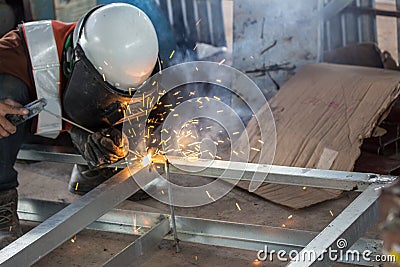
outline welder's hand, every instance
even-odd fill
[[[3,99],[5,100],[0,100],[0,139],[3,138],[7,137],[12,134],[16,133],[16,127],[6,118],[6,114],[26,115],[30,112],[26,109],[24,109],[22,105],[10,99]]]
[[[87,141],[85,145],[83,156],[88,161],[89,167],[101,167],[102,165],[114,163],[123,158],[128,154],[128,141],[126,137],[118,130],[114,128],[107,128],[89,135]]]

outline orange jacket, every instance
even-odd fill
[[[29,89],[32,99],[36,98],[35,90],[31,72],[31,67],[28,62],[30,57],[27,53],[27,49],[24,45],[19,30],[12,30],[3,36],[0,40],[0,73],[12,75],[22,80],[26,84]],[[62,62],[62,53],[67,36],[74,30],[76,23],[65,23],[58,21],[52,21],[53,30],[57,46],[60,62]],[[60,67],[60,75],[61,79],[60,90],[65,80],[62,71],[62,67]],[[22,35],[25,39],[24,26],[22,23]]]

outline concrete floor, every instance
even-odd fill
[[[177,208],[176,212],[178,215],[264,225],[279,227],[285,224],[287,228],[300,229],[315,231],[319,231],[329,224],[357,195],[356,193],[345,193],[342,198],[324,203],[308,208],[300,210],[294,210],[273,204],[248,193],[240,189],[234,189],[226,196],[214,203],[199,208]],[[76,236],[75,242],[68,241],[38,262],[33,266],[98,266],[105,262],[136,238],[132,236],[84,230]],[[185,243],[181,245],[182,250],[180,254],[176,254],[171,242],[163,242],[150,258],[146,262],[144,266],[276,266],[284,266],[284,263],[274,262],[256,262],[256,251],[248,251]],[[27,164],[18,163],[16,168],[19,172],[19,193],[21,197],[37,198],[49,200],[71,202],[80,197],[67,191],[67,185],[72,165],[42,162]],[[128,200],[119,205],[118,208],[163,213],[169,213],[169,207],[150,198],[142,201],[134,202]],[[366,236],[373,238],[378,238],[379,234],[375,227]],[[23,222],[25,232],[33,227],[32,223]],[[237,210],[236,203],[240,204],[241,210]],[[331,209],[333,216],[329,213]],[[287,218],[292,215],[291,219]]]

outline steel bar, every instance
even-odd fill
[[[148,168],[143,168],[137,167],[135,173],[131,167],[131,170],[125,169],[120,172],[79,199],[54,215],[8,246],[1,251],[0,263],[3,266],[26,266],[34,263],[54,249],[75,234],[83,229],[102,215],[113,208],[127,198],[140,189],[131,177],[131,171],[135,175],[141,175],[141,172],[148,171]],[[158,181],[154,180],[148,186]]]
[[[292,261],[288,266],[292,267],[299,266],[329,266],[333,263],[329,251],[336,251],[335,257],[339,251],[346,252],[370,226],[374,225],[378,217],[378,200],[380,193],[379,188],[383,186],[376,185],[372,185],[362,193],[347,207],[321,232],[298,254],[298,258]],[[345,241],[340,244],[338,240],[345,240]],[[345,246],[342,245],[344,242]],[[310,253],[312,254],[310,258]]]
[[[181,159],[174,158],[170,167],[171,173],[175,173],[188,174],[181,170],[192,168],[193,170],[206,168],[206,169],[195,173],[195,175],[216,178],[220,177],[225,171],[224,179],[235,181],[239,179],[245,181],[250,181],[255,173],[267,175],[264,182],[281,184],[307,186],[313,187],[335,189],[349,191],[364,191],[370,184],[377,183],[390,183],[398,177],[387,175],[383,175],[368,173],[363,173],[313,169],[259,164],[222,161],[203,161],[199,160],[195,162]],[[59,147],[47,147],[31,145],[24,145],[18,155],[18,159],[33,160],[46,160],[54,162],[87,164],[80,155],[76,154],[70,149]],[[120,167],[127,166],[122,163]],[[119,165],[111,165],[115,167]]]
[[[306,186],[322,188],[339,189],[349,191],[364,191],[370,184],[377,183],[389,183],[398,178],[395,176],[366,173],[347,172],[343,171],[323,170],[313,169],[260,164],[222,161],[217,160],[213,161],[199,160],[195,162],[183,159],[171,159],[171,172],[185,174],[185,170],[192,169],[191,175],[201,176],[231,180],[251,181],[254,174],[266,176],[264,182],[280,184]]]
[[[58,146],[52,146],[29,144],[23,144],[17,156],[18,159],[22,160],[45,161],[64,163],[78,164],[87,165],[87,163],[81,155],[77,154],[76,150],[72,147]]]
[[[168,218],[163,217],[160,222],[150,229],[147,233],[140,237],[119,253],[109,260],[103,266],[107,267],[132,266],[141,266],[141,264],[145,262],[145,257],[150,255],[157,247],[166,234],[170,231],[170,224]]]
[[[181,241],[241,249],[254,251],[255,253],[266,245],[271,249],[288,251],[293,250],[299,251],[305,247],[310,241],[316,237],[318,233],[308,231],[248,224],[237,223],[179,216],[176,216],[177,224],[177,231]],[[101,217],[85,229],[88,229],[135,235],[146,233],[150,229],[159,222],[161,218],[169,215],[146,212],[142,212],[114,209]],[[41,222],[65,207],[68,204],[49,201],[28,199],[21,199],[18,204],[19,206],[19,215],[22,220]],[[382,242],[378,240],[374,240],[361,238],[350,248],[359,251],[372,250],[374,255],[379,254],[381,250]],[[372,266],[371,262],[360,261],[355,264],[367,266]],[[173,235],[167,235],[164,239],[173,240]],[[132,218],[136,218],[136,227],[137,231],[134,231],[134,222]]]
[[[153,226],[160,221],[160,214],[147,212],[146,213],[126,210],[113,209],[102,216],[86,227],[86,229],[119,233],[133,235],[140,235],[144,233]],[[31,199],[27,199],[21,198],[18,203],[18,214],[21,220],[36,222],[42,222],[63,209],[69,205],[68,203]]]
[[[349,6],[344,9],[344,11],[346,11],[351,12],[357,14],[366,14],[370,15],[379,16],[391,17],[400,18],[400,11],[395,11],[383,10],[374,8],[364,7],[359,7]]]
[[[172,228],[174,239],[176,250],[177,254],[178,253],[180,252],[179,245],[179,241],[176,226],[176,219],[175,215],[173,202],[172,197],[171,183],[170,170],[170,164],[167,159],[165,162],[165,171],[166,179],[168,183],[168,196],[170,211],[170,216],[171,220]]]

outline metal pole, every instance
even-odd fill
[[[74,235],[86,227],[94,221],[139,190],[140,188],[131,177],[133,175],[140,175],[149,169],[137,166],[136,170],[132,168],[123,170],[79,199],[51,217],[6,247],[1,251],[0,266],[26,266],[31,265],[53,250]],[[158,178],[147,184],[149,186],[162,180]]]
[[[268,246],[268,248],[276,251],[280,250],[284,250],[288,252],[292,250],[300,251],[313,239],[319,234],[317,233],[308,231],[259,225],[238,223],[205,219],[176,216],[177,230],[181,242],[187,242],[248,250],[255,252]],[[168,214],[163,214],[126,210],[114,209],[106,214],[90,225],[86,229],[133,235],[137,235],[154,230],[154,226],[160,222],[160,218],[164,217],[168,217]],[[20,219],[30,221],[41,222],[67,206],[65,203],[31,199],[20,199],[18,205],[18,211]],[[382,241],[370,239],[360,238],[350,249],[358,251],[363,251],[368,250],[372,251],[372,255],[381,255]],[[374,266],[374,262],[370,262],[360,259],[360,261],[351,261],[351,259],[339,259],[340,262],[365,266]],[[173,241],[173,235],[166,235],[163,239]],[[137,217],[136,226],[133,222],[132,217]],[[134,231],[134,226],[140,229],[140,233]],[[170,222],[168,221],[168,231],[170,231]],[[129,262],[135,262],[134,259]],[[156,239],[160,235],[156,235]]]
[[[351,247],[368,228],[376,223],[378,216],[378,200],[380,193],[380,185],[372,185],[362,193],[340,214],[321,232],[298,254],[298,257],[287,265],[289,267],[302,266],[300,267],[311,266],[331,266],[332,261],[337,261],[332,256],[340,258]],[[310,258],[310,251],[312,254]]]
[[[180,251],[179,245],[179,241],[176,228],[176,223],[174,210],[174,206],[172,200],[171,180],[170,177],[170,170],[169,166],[170,164],[168,160],[169,159],[166,159],[165,164],[165,172],[166,178],[168,182],[168,195],[170,210],[170,214],[172,226],[172,230],[173,232],[176,249],[176,252],[179,253]]]

